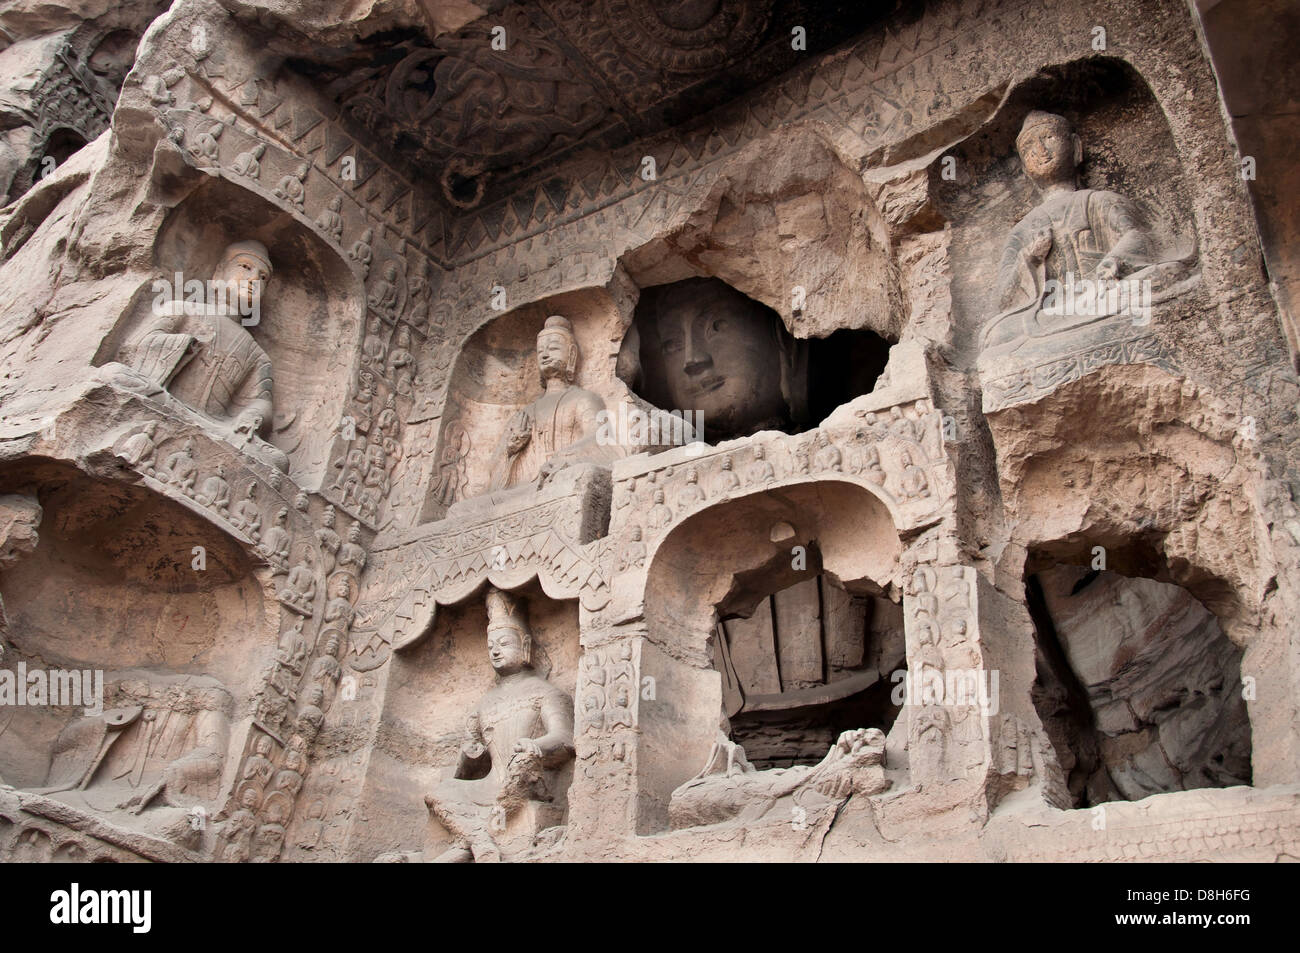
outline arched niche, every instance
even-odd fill
[[[619,263],[637,287],[644,288],[690,277],[714,276],[777,312],[796,338],[822,337],[840,328],[868,329],[887,339],[897,340],[904,327],[904,313],[888,226],[858,173],[809,124],[793,124],[757,140],[725,163],[708,185],[689,192],[676,215],[667,218],[660,234],[624,254]],[[803,288],[802,307],[795,309],[795,288]]]
[[[930,166],[930,191],[937,211],[952,224],[950,248],[952,303],[958,348],[975,346],[981,326],[1001,310],[994,293],[999,263],[1009,234],[1018,221],[1040,203],[1041,197],[1024,173],[1015,143],[1025,117],[1032,109],[1056,113],[1068,119],[1082,144],[1083,158],[1078,173],[1080,188],[1113,191],[1135,203],[1144,230],[1151,236],[1155,261],[1194,260],[1199,244],[1191,197],[1192,187],[1168,121],[1147,81],[1128,63],[1117,58],[1096,56],[1047,67],[1011,89],[991,119]],[[942,174],[947,158],[955,159],[953,176]]]
[[[360,344],[366,295],[358,277],[339,253],[307,224],[258,195],[222,177],[210,175],[173,209],[160,229],[153,252],[159,278],[174,285],[177,272],[185,279],[210,280],[225,248],[234,241],[260,240],[269,250],[273,272],[262,299],[259,323],[248,330],[272,360],[275,415],[264,436],[289,456],[291,475],[300,486],[318,487],[328,468],[328,452],[347,397],[348,378]],[[101,346],[96,364],[114,359],[151,316],[153,291],[139,295],[133,309]]]
[[[1014,547],[1007,552],[1023,554],[1025,578],[1060,564],[1095,569],[1181,588],[1209,613],[1241,655],[1240,674],[1253,680],[1253,697],[1247,696],[1251,725],[1287,722],[1295,716],[1294,671],[1279,661],[1289,656],[1292,635],[1277,613],[1273,561],[1259,501],[1263,487],[1259,465],[1241,437],[1239,420],[1225,413],[1213,395],[1154,367],[1136,365],[1106,369],[1061,387],[1039,402],[1002,411],[989,418]],[[1285,733],[1256,730],[1252,743],[1253,781],[1259,785],[1294,779],[1297,768]]]
[[[470,336],[460,350],[451,370],[436,459],[420,521],[439,520],[454,502],[483,495],[491,484],[494,455],[511,416],[543,394],[536,358],[537,335],[550,315],[561,315],[569,319],[581,353],[577,364],[575,384],[602,397],[611,413],[628,395],[627,387],[615,376],[615,351],[625,323],[609,293],[602,289],[585,289],[523,305],[488,321]]]
[[[1095,556],[1092,547],[1103,547],[1110,570],[1132,572],[1126,553],[1159,553],[1163,579],[1185,587],[1216,614],[1239,645],[1247,643],[1258,625],[1271,567],[1262,543],[1266,537],[1255,499],[1260,479],[1257,463],[1240,439],[1237,421],[1222,411],[1216,400],[1187,381],[1145,364],[1107,369],[1063,386],[1042,401],[998,412],[990,419],[1004,501],[1023,546],[1065,561],[1088,565]]]
[[[641,706],[639,753],[637,763],[638,806],[637,833],[647,834],[666,828],[670,793],[700,770],[716,735],[725,704],[724,676],[716,668],[719,615],[752,613],[765,596],[820,577],[852,594],[897,599],[899,562],[904,546],[883,501],[862,487],[839,481],[817,481],[744,496],[700,510],[673,529],[652,554],[646,580],[645,641],[641,657],[641,675],[656,680],[656,704]]]
[[[367,858],[386,851],[421,851],[431,860],[452,844],[447,833],[426,807],[423,797],[456,768],[461,745],[467,741],[466,718],[497,680],[487,655],[486,585],[457,603],[441,607],[427,637],[392,655],[379,730],[389,740],[371,756],[364,798],[373,805],[373,823],[367,826],[354,850]],[[571,699],[575,692],[580,654],[578,601],[549,599],[536,580],[510,592],[523,603],[532,637],[533,668]],[[573,777],[572,761],[559,770],[549,785],[561,813],[567,809],[567,792]]]
[[[799,383],[785,397],[790,410],[775,427],[793,433],[816,425],[841,404],[873,389],[903,331],[905,310],[888,226],[861,178],[810,126],[796,125],[755,141],[720,169],[717,178],[689,193],[676,216],[668,217],[661,234],[624,254],[619,263],[640,293],[634,323],[620,346],[619,373],[636,394],[663,410],[688,410],[690,398],[690,386],[667,387],[655,328],[685,308],[658,304],[667,298],[691,298],[697,291],[678,295],[673,289],[686,281],[695,289],[707,288],[699,279],[716,280],[754,304],[748,324],[772,324],[783,348],[791,351]],[[678,377],[689,378],[689,357],[679,348],[667,359],[682,364]],[[744,435],[742,427],[709,434],[710,441]],[[738,365],[730,375],[719,356],[712,359],[722,376],[741,376]]]
[[[1131,573],[1059,563],[1042,553],[1032,553],[1027,567],[1026,594],[1035,632],[1037,670],[1032,699],[1056,755],[1073,808],[1084,808],[1111,801],[1138,800],[1156,793],[1251,784],[1251,729],[1242,677],[1242,649],[1228,639],[1215,615],[1186,589],[1158,579],[1169,574],[1157,554],[1139,544],[1117,553],[1115,562]]]
[[[185,506],[138,486],[96,480],[64,464],[33,462],[0,474],[2,492],[19,491],[37,498],[43,510],[36,548],[0,573],[0,590],[8,620],[6,668],[25,662],[28,668],[102,670],[106,694],[116,672],[167,681],[187,677],[223,687],[233,699],[232,725],[260,687],[258,663],[276,640],[279,614],[268,569],[258,565],[240,543]],[[11,708],[7,730],[0,731],[0,777],[21,788],[44,784],[55,740],[79,708]],[[196,547],[202,547],[202,569],[196,569]]]

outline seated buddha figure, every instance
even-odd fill
[[[261,241],[238,241],[225,248],[210,285],[214,292],[205,303],[170,301],[124,351],[122,363],[108,364],[104,370],[115,382],[151,395],[163,392],[212,421],[218,431],[254,456],[282,470],[287,468],[287,456],[262,439],[273,413],[272,360],[243,323],[248,315],[259,314],[262,292],[272,273],[269,253]]]
[[[1126,289],[1146,286],[1145,304],[1187,275],[1188,260],[1161,261],[1156,242],[1135,203],[1115,191],[1078,188],[1078,168],[1083,158],[1082,143],[1064,116],[1033,110],[1025,119],[1015,143],[1026,175],[1041,194],[1041,202],[1015,225],[1006,241],[996,275],[995,303],[998,313],[983,326],[980,336],[980,350],[1007,354],[1033,339],[1106,318],[1117,312],[1105,303],[1106,288],[1125,289],[1125,298],[1112,297],[1112,305],[1122,300],[1130,310],[1134,304]],[[1062,307],[1066,294],[1072,301],[1077,288],[1080,306]]]
[[[454,774],[437,785],[424,799],[429,810],[443,825],[456,843],[437,860],[444,862],[498,860],[501,852],[493,834],[504,832],[512,816],[530,801],[552,801],[548,781],[574,755],[572,699],[532,668],[532,639],[522,604],[507,593],[492,588],[487,595],[488,620],[487,639],[489,661],[496,672],[496,682],[477,703],[467,718],[468,740],[463,744]]]
[[[574,384],[580,350],[570,322],[563,316],[553,315],[547,319],[536,340],[536,358],[543,394],[511,417],[495,453],[491,491],[530,484],[544,485],[556,471],[573,463],[608,461],[616,455],[613,448],[600,446],[596,440],[600,413],[606,409],[603,398]]]

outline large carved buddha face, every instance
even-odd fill
[[[671,405],[665,409],[702,411],[706,433],[720,437],[747,434],[757,425],[787,416],[788,410],[781,390],[783,357],[778,341],[779,319],[773,312],[717,279],[688,279],[666,288],[656,302],[653,326],[647,328],[641,349],[647,373],[661,377],[663,397]]]
[[[489,629],[487,634],[489,660],[496,672],[501,675],[508,675],[520,670],[529,662],[521,634],[512,627],[498,627]]]

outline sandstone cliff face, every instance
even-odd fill
[[[643,0],[326,4],[294,0],[179,0],[173,5],[9,2],[0,15],[0,621],[0,858],[188,861],[503,860],[1273,859],[1300,855],[1300,642],[1297,381],[1290,311],[1260,264],[1279,234],[1250,197],[1196,14],[1179,0],[1041,5],[1022,0],[951,0],[912,12],[811,0],[661,4]]]

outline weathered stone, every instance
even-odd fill
[[[1265,0],[887,5],[785,0],[484,2],[253,0],[19,2],[0,15],[0,569],[0,860],[224,861],[1277,859],[1297,854],[1300,557],[1295,448],[1300,445],[1285,145],[1270,118],[1294,113],[1294,71],[1271,66],[1268,91],[1238,66],[1240,49],[1291,50],[1294,21]]]

